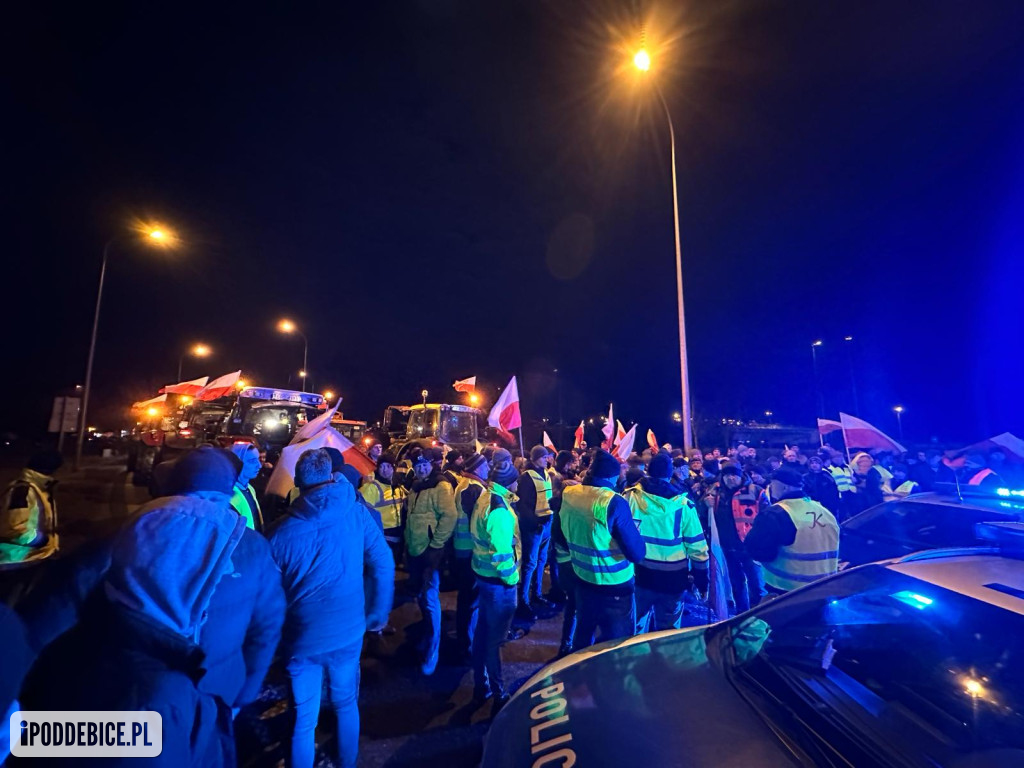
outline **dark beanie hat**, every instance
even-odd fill
[[[530,455],[530,461],[533,462],[545,457],[550,453],[549,449],[542,445],[536,445],[531,448]]]
[[[648,467],[648,473],[651,478],[660,479],[667,479],[672,475],[673,463],[669,455],[663,452],[658,452],[650,461]]]
[[[168,480],[168,492],[174,495],[203,491],[230,494],[238,477],[237,458],[225,450],[209,445],[202,445],[188,452],[177,461]]]
[[[796,488],[802,488],[804,484],[804,478],[798,470],[784,466],[776,470],[771,476],[771,481],[777,481],[789,486]]]
[[[342,453],[339,449],[327,445],[324,449],[330,457],[332,468],[332,473],[337,472],[341,472],[346,465],[346,462]]]
[[[742,470],[736,465],[732,463],[728,463],[723,466],[720,473],[722,475],[733,475],[742,476]]]
[[[473,453],[465,458],[463,466],[463,471],[468,472],[475,472],[476,469],[486,462],[485,457],[479,453]]]
[[[514,482],[518,480],[519,475],[513,464],[505,464],[496,470],[492,470],[491,477],[492,480],[507,488],[511,486]]]
[[[594,455],[591,465],[591,472],[593,477],[601,479],[616,477],[620,475],[621,470],[620,461],[605,450],[598,450]]]
[[[574,457],[571,451],[566,450],[562,450],[557,453],[555,463],[556,468],[560,471],[564,470],[567,466],[573,462]]]

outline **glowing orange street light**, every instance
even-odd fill
[[[306,392],[306,372],[308,369],[308,339],[298,328],[295,323],[288,319],[283,319],[279,321],[277,328],[281,332],[287,334],[295,334],[303,338],[304,346],[303,364],[299,375],[302,380],[302,391]]]
[[[651,60],[649,54],[645,49],[641,49],[634,55],[633,62],[637,69],[645,72],[649,70],[651,65]]]
[[[323,396],[327,402],[333,399],[335,394],[332,390],[328,390],[323,393]]]
[[[472,405],[477,405],[480,400],[479,396],[475,393],[471,393],[469,396],[469,400]]]
[[[192,356],[201,358],[210,356],[212,352],[211,348],[207,345],[202,343],[196,343],[188,351],[181,355],[179,359],[178,373],[176,381],[180,382],[182,379],[183,361],[186,356]]]

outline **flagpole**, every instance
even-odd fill
[[[843,433],[844,441],[844,446],[846,453],[848,463],[848,467],[851,463],[851,458],[848,440],[846,435],[845,424],[842,423],[842,413],[840,419],[841,428]]]
[[[519,439],[521,454],[521,456],[525,457],[525,452],[523,434],[523,428],[524,427],[520,426],[518,432],[519,430]]]

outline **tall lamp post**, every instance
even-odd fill
[[[823,404],[823,400],[820,388],[818,371],[817,354],[817,349],[823,345],[823,341],[819,339],[812,342],[811,346],[812,354],[813,375],[816,404],[816,417],[822,417],[824,409]]]
[[[898,424],[898,433],[901,441],[903,440],[902,419],[902,414],[905,410],[902,405],[896,405],[893,409],[896,415]]]
[[[304,343],[303,364],[300,374],[302,381],[302,391],[306,392],[306,383],[308,367],[308,340],[304,333],[301,332],[293,322],[287,319],[282,319],[278,325],[278,330],[283,333],[288,334],[294,333],[301,337]]]
[[[654,89],[664,110],[670,134],[671,166],[675,246],[676,285],[678,318],[681,400],[681,422],[683,430],[684,449],[688,454],[693,446],[691,401],[688,377],[688,369],[681,260],[681,243],[679,219],[675,133],[670,111],[659,87],[655,81]],[[646,49],[642,48],[633,56],[633,65],[643,74],[651,69],[651,58]]]
[[[91,392],[91,381],[102,300],[108,261],[112,247],[126,236],[120,234],[108,239],[103,249],[99,283],[96,300],[95,310],[82,397],[82,403],[76,447],[74,469],[80,469],[86,431],[88,406]],[[140,234],[148,244],[159,247],[171,247],[175,242],[174,235],[159,227],[151,226],[143,229]]]
[[[176,382],[182,382],[183,360],[188,356],[192,356],[201,358],[209,356],[212,352],[209,346],[201,343],[197,343],[191,347],[184,353],[180,356]]]

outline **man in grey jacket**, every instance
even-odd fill
[[[270,536],[271,553],[281,570],[288,607],[282,644],[296,716],[291,751],[291,766],[309,768],[315,761],[314,733],[319,713],[322,681],[325,676],[338,723],[338,746],[341,766],[355,767],[358,751],[359,721],[358,705],[359,661],[364,632],[384,628],[392,603],[394,584],[394,562],[381,531],[346,479],[333,480],[331,458],[323,448],[304,452],[296,464],[295,481],[301,493]],[[369,582],[364,591],[364,571]]]

